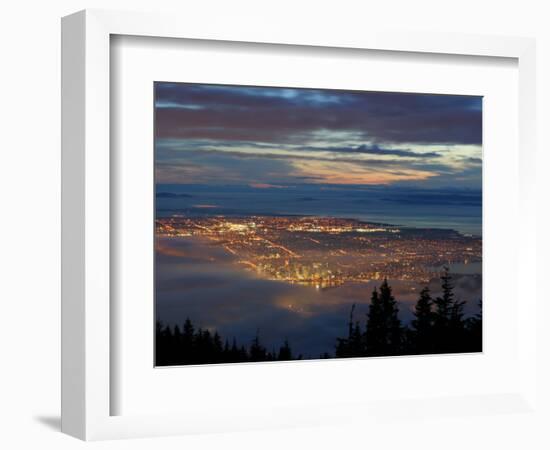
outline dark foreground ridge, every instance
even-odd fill
[[[283,361],[302,359],[301,355],[295,357],[286,339],[278,350],[269,351],[262,345],[258,333],[254,338],[249,346],[239,345],[234,338],[230,344],[227,340],[223,341],[218,332],[212,333],[208,330],[196,329],[188,318],[184,323],[182,331],[177,325],[172,328],[157,321],[156,330],[156,366],[163,366],[209,364],[248,362]]]
[[[442,295],[432,299],[429,289],[425,287],[420,293],[414,312],[415,317],[410,326],[404,326],[398,317],[399,309],[398,304],[386,279],[372,292],[368,313],[363,321],[354,319],[355,304],[351,309],[347,329],[347,337],[337,338],[333,355],[328,351],[318,356],[322,359],[335,357],[339,358],[430,354],[482,352],[482,323],[481,300],[479,302],[480,311],[475,316],[464,318],[464,308],[465,302],[455,299],[451,277],[446,267],[441,276]],[[187,318],[181,330],[179,326],[172,327],[156,322],[155,361],[156,366],[175,366],[180,365],[297,360],[304,359],[302,355],[296,355],[292,350],[290,343],[285,339],[279,348],[269,350],[261,343],[259,331],[248,345],[238,344],[234,338],[230,341],[221,337],[218,332],[200,328],[196,329],[191,320]]]

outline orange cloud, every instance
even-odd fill
[[[306,175],[312,177],[316,183],[341,184],[358,184],[369,185],[388,184],[401,181],[415,181],[426,180],[439,174],[430,171],[404,168],[400,168],[396,170],[377,168],[362,167],[352,163],[340,162],[331,163],[314,161],[294,161],[293,165],[298,171],[297,175]]]
[[[287,188],[287,186],[279,185],[264,183],[253,183],[249,184],[250,187],[260,189],[277,188],[282,189]]]

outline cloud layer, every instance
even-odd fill
[[[348,176],[350,184],[383,184],[405,182],[461,184],[479,188],[481,180],[482,98],[478,97],[442,95],[229,86],[173,83],[155,83],[155,125],[157,176],[160,182],[175,183],[210,182],[245,183],[268,184],[302,182],[345,184]]]

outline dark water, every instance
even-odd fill
[[[244,216],[249,215],[311,215],[353,218],[366,221],[388,223],[404,226],[453,229],[463,233],[481,235],[482,202],[481,191],[449,189],[428,190],[424,189],[374,186],[353,188],[321,185],[304,185],[281,188],[260,189],[244,186],[161,185],[157,185],[156,212],[159,217],[180,213],[196,215],[214,214]]]
[[[317,358],[323,352],[333,353],[337,337],[344,337],[347,332],[347,323],[351,305],[357,304],[355,317],[364,325],[371,292],[377,283],[349,283],[339,287],[323,290],[281,282],[264,280],[236,265],[230,256],[223,249],[196,238],[162,238],[157,240],[156,273],[157,278],[156,301],[156,317],[169,324],[182,324],[187,316],[198,326],[215,330],[231,341],[234,336],[240,344],[248,344],[258,331],[267,349],[277,349],[285,338],[289,340],[295,353],[301,354],[306,358]],[[481,295],[481,275],[458,275],[454,276],[456,297],[468,301],[466,311],[468,315],[477,312],[476,305]],[[400,306],[400,317],[406,324],[412,319],[412,310],[421,286],[411,282],[389,280]],[[439,288],[438,279],[433,279],[430,285],[433,294],[437,295]]]

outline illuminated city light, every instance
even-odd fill
[[[157,237],[197,237],[208,238],[235,258],[236,263],[266,279],[308,285],[318,289],[339,286],[347,282],[365,282],[382,279],[382,274],[390,279],[429,281],[442,265],[456,263],[468,264],[481,260],[481,239],[460,234],[452,230],[411,229],[377,225],[352,219],[342,219],[315,217],[270,217],[226,218],[222,216],[204,218],[177,216],[157,220]],[[317,234],[315,239],[307,235],[313,232]],[[370,238],[362,237],[367,232]]]

